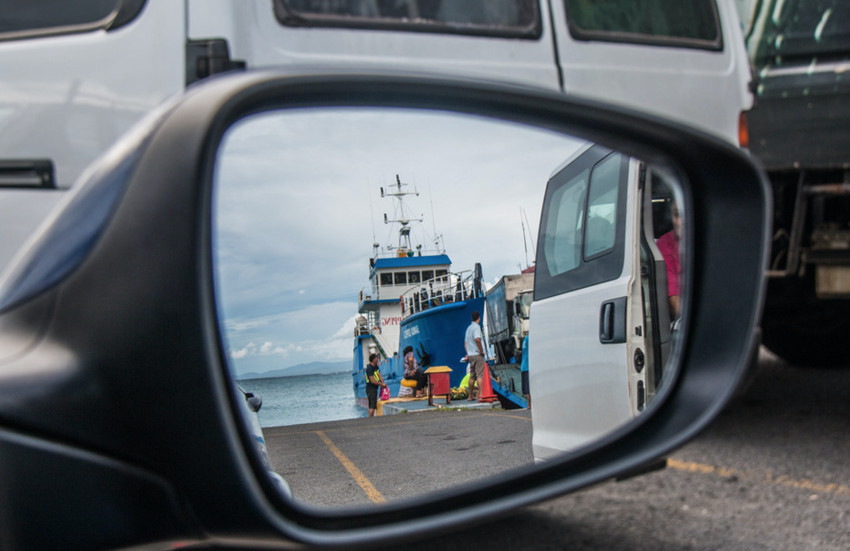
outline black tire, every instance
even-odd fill
[[[847,349],[847,342],[850,337],[850,300],[838,299],[819,299],[814,295],[813,282],[810,278],[806,280],[783,281],[774,280],[769,283],[762,325],[762,342],[769,350],[789,363],[801,366],[826,367],[850,365],[850,356]]]

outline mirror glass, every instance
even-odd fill
[[[410,109],[336,107],[291,109],[255,114],[236,123],[224,136],[216,162],[212,212],[215,291],[222,339],[243,416],[272,475],[297,502],[320,508],[381,504],[497,477],[583,447],[646,411],[673,372],[682,283],[683,217],[680,186],[666,169],[583,140],[540,128],[459,113]]]

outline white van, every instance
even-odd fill
[[[69,189],[83,169],[141,117],[194,82],[220,71],[279,66],[322,66],[357,65],[484,77],[583,95],[674,118],[737,144],[739,114],[750,107],[749,69],[734,0],[647,0],[637,3],[630,0],[585,1],[495,0],[462,2],[449,0],[352,0],[345,2],[303,0],[60,0],[10,0],[0,14],[0,189],[0,214],[4,221],[0,268],[55,200],[55,193],[26,191],[20,188]]]
[[[529,338],[529,373],[535,461],[543,461],[599,438],[632,419],[647,407],[664,377],[664,368],[674,334],[676,310],[669,279],[678,279],[678,233],[674,231],[674,216],[678,217],[675,193],[660,175],[640,161],[598,145],[585,145],[552,174],[547,186],[542,210]],[[664,256],[663,241],[676,245],[674,258]]]

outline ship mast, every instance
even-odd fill
[[[384,213],[384,224],[397,223],[400,225],[399,232],[399,239],[397,253],[400,256],[406,255],[412,248],[410,237],[410,222],[422,222],[424,217],[412,218],[405,215],[403,198],[410,195],[418,196],[419,192],[414,189],[413,191],[407,191],[403,188],[410,186],[410,184],[402,183],[398,175],[396,175],[396,182],[386,191],[382,186],[380,189],[381,197],[394,197],[398,202],[397,214],[400,217],[396,219],[389,219],[386,213]]]

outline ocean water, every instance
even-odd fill
[[[369,414],[366,409],[356,406],[352,388],[352,376],[350,372],[323,375],[313,375],[241,380],[239,386],[262,397],[263,403],[258,415],[262,427],[270,427],[365,417]]]

